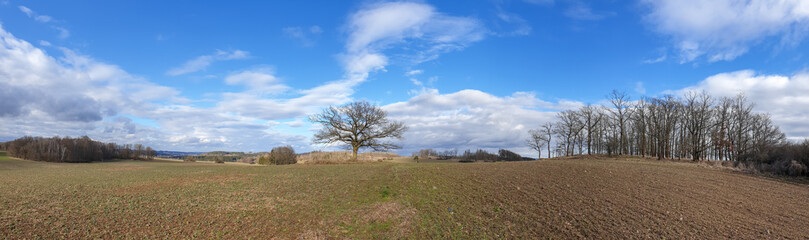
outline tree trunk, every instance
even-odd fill
[[[358,151],[358,147],[356,146],[352,146],[352,156],[351,161],[355,162],[358,161],[357,156]]]

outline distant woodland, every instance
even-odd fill
[[[56,137],[48,138],[27,136],[11,141],[0,144],[0,149],[7,151],[9,155],[16,157],[30,160],[52,162],[63,162],[72,163],[101,161],[115,159],[142,159],[149,160],[153,159],[156,153],[151,147],[145,147],[140,144],[132,144],[120,145],[113,143],[105,143],[93,140],[86,136],[78,138],[62,137]]]
[[[788,141],[777,125],[772,122],[768,114],[752,112],[754,105],[744,95],[716,98],[704,92],[687,92],[681,98],[669,95],[658,97],[643,97],[634,101],[626,93],[615,91],[608,95],[609,107],[586,105],[577,110],[568,110],[557,113],[557,122],[548,123],[529,131],[531,137],[527,144],[541,155],[544,149],[547,155],[566,156],[588,154],[627,155],[650,156],[660,159],[716,160],[733,162],[733,165],[768,172],[795,175],[806,175],[809,164],[809,141],[797,142]]]

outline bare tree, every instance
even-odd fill
[[[152,149],[153,148],[147,146],[145,152],[148,160],[153,160],[156,155],[156,151]]]
[[[698,161],[702,158],[702,153],[709,148],[707,139],[708,131],[711,127],[711,111],[713,102],[709,94],[704,91],[700,93],[694,92],[689,92],[685,94],[683,110],[685,127],[691,156],[693,161]]]
[[[546,141],[546,136],[543,134],[541,130],[534,129],[530,129],[532,130],[529,130],[529,139],[526,140],[526,144],[532,149],[537,151],[538,152],[538,156],[537,160],[541,158],[541,152],[543,147],[545,147]]]
[[[626,154],[626,129],[625,127],[627,119],[630,114],[629,110],[630,104],[630,97],[624,92],[620,92],[614,89],[607,97],[614,107],[610,109],[615,122],[618,126],[620,132],[619,145],[619,154]]]
[[[548,122],[544,124],[543,124],[540,129],[541,134],[543,135],[546,142],[548,158],[551,158],[551,143],[554,132],[554,130],[553,132],[554,127],[553,123],[549,122]]]
[[[587,154],[591,156],[592,152],[591,150],[592,148],[593,136],[596,132],[596,128],[600,122],[603,115],[600,108],[592,106],[588,104],[580,109],[580,113],[585,125],[585,129],[587,133]]]
[[[584,129],[584,124],[580,120],[579,115],[576,111],[572,110],[567,110],[557,113],[557,118],[560,120],[556,126],[555,133],[565,140],[559,143],[564,143],[565,156],[569,156],[574,154],[575,146],[580,133]]]
[[[392,121],[387,118],[387,113],[379,107],[364,101],[358,101],[339,107],[331,107],[324,109],[322,113],[310,116],[310,121],[324,126],[314,136],[313,142],[322,144],[343,143],[348,145],[352,150],[352,160],[357,160],[357,153],[360,148],[367,147],[371,148],[376,151],[386,151],[392,149],[397,149],[401,147],[390,142],[383,141],[383,139],[390,138],[394,138],[401,139],[403,134],[407,129],[403,122]]]

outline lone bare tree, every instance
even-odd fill
[[[313,142],[322,144],[341,143],[345,143],[352,151],[352,160],[357,160],[357,153],[360,148],[367,147],[371,148],[375,151],[386,151],[392,149],[397,149],[401,147],[390,142],[382,141],[387,138],[394,138],[401,139],[403,134],[408,129],[402,122],[392,121],[387,118],[387,113],[379,107],[364,101],[353,102],[339,107],[330,107],[326,109],[321,113],[310,116],[310,121],[324,126],[314,135]]]

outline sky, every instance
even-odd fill
[[[556,112],[589,104],[605,104],[606,95],[614,89],[627,92],[633,98],[679,94],[689,90],[705,91],[717,97],[744,94],[756,104],[755,111],[769,113],[791,140],[809,137],[809,45],[809,0],[662,0],[592,1],[566,0],[390,1],[27,1],[0,0],[0,142],[24,136],[87,136],[103,142],[141,143],[159,150],[192,151],[267,151],[275,146],[292,145],[297,151],[334,150],[334,146],[312,144],[311,137],[318,128],[306,117],[328,107],[361,100],[380,105],[394,121],[403,121],[409,128],[397,153],[408,154],[422,148],[451,149],[506,148],[525,155],[534,155],[524,143],[528,130],[555,119]]]

